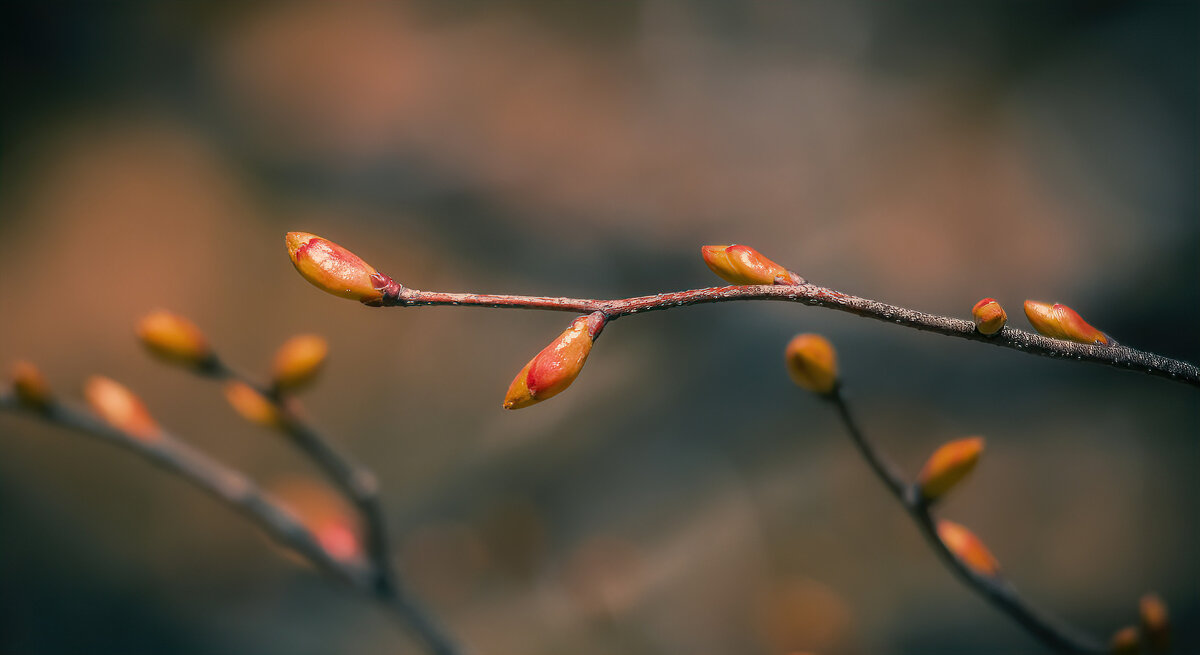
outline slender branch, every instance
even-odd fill
[[[982,342],[1041,356],[1092,362],[1132,370],[1200,387],[1200,366],[1113,343],[1109,345],[1084,344],[1056,339],[1009,327],[992,336],[984,336],[976,330],[972,321],[922,312],[844,293],[828,288],[806,283],[794,286],[780,285],[714,287],[615,300],[608,300],[424,291],[397,286],[396,292],[385,296],[383,305],[408,307],[432,305],[473,306],[576,312],[580,313],[603,312],[610,321],[623,316],[690,305],[734,301],[770,300],[796,302],[842,311],[863,317],[939,334]]]
[[[308,457],[353,504],[363,520],[368,560],[371,564],[369,590],[382,603],[393,611],[425,644],[436,655],[457,655],[460,651],[454,641],[402,582],[392,563],[385,513],[380,500],[378,480],[375,474],[339,448],[309,424],[297,410],[295,402],[290,398],[260,385],[248,376],[214,359],[209,366],[199,370],[201,374],[221,380],[237,380],[257,390],[275,406],[281,417],[280,428],[304,455]]]
[[[353,587],[362,588],[368,584],[368,572],[360,566],[334,559],[311,532],[292,514],[274,501],[245,475],[215,460],[169,433],[162,433],[152,439],[140,438],[110,426],[86,412],[58,403],[46,407],[44,411],[26,409],[9,393],[0,396],[0,410],[16,412],[35,417],[60,427],[91,436],[139,455],[153,464],[186,480],[249,518],[264,529],[280,543],[294,550],[323,570]]]
[[[1014,620],[1038,639],[1057,652],[1070,653],[1105,653],[1109,651],[1102,642],[1033,607],[1021,597],[1012,585],[998,574],[989,576],[975,572],[952,553],[938,535],[935,519],[931,516],[928,505],[921,501],[917,487],[905,482],[903,478],[868,439],[855,420],[840,389],[836,388],[826,398],[833,403],[844,426],[858,448],[873,470],[903,506],[927,540],[943,561],[961,581]]]

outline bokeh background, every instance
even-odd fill
[[[269,485],[314,472],[273,434],[237,419],[212,384],[150,361],[131,337],[135,319],[160,306],[192,317],[231,362],[262,371],[279,342],[298,331],[325,334],[333,349],[322,383],[303,398],[316,423],[381,474],[401,567],[440,617],[477,654],[908,654],[1041,652],[1039,644],[952,579],[856,454],[827,407],[791,386],[780,361],[784,344],[796,331],[821,331],[838,345],[847,389],[868,432],[910,473],[941,441],[976,433],[989,438],[982,465],[942,512],[977,531],[1034,604],[1103,636],[1134,620],[1138,596],[1157,589],[1172,607],[1179,653],[1200,652],[1199,413],[1195,389],[1124,371],[1046,360],[807,307],[768,303],[708,306],[628,318],[608,327],[576,385],[553,401],[510,414],[499,407],[511,376],[569,321],[563,314],[450,308],[372,310],[318,292],[294,274],[282,244],[286,230],[312,231],[343,243],[406,285],[424,289],[621,297],[714,284],[697,253],[701,243],[750,243],[819,284],[928,311],[963,316],[980,296],[996,296],[1019,327],[1023,298],[1066,302],[1124,344],[1200,361],[1196,2],[551,2],[547,1],[4,2],[0,29],[0,361],[34,360],[66,398],[92,373],[110,374],[139,392],[162,423]],[[0,649],[7,653],[416,653],[388,616],[284,556],[244,519],[137,458],[19,416],[0,415]]]

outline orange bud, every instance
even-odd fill
[[[794,285],[804,283],[800,278],[782,266],[764,256],[752,247],[737,244],[725,246],[716,245],[702,246],[702,256],[710,269],[720,277],[736,285],[770,285],[775,284]]]
[[[14,391],[19,402],[25,406],[34,409],[46,409],[53,401],[53,394],[48,384],[38,368],[28,361],[19,361],[14,364],[12,371],[12,376]]]
[[[307,385],[319,373],[328,351],[328,345],[325,339],[316,335],[297,335],[286,341],[277,351],[273,363],[273,381],[276,388],[282,390],[292,390]]]
[[[837,383],[838,370],[835,349],[827,339],[817,334],[807,333],[795,336],[789,343],[785,351],[785,362],[790,376],[794,383],[807,390],[821,394],[827,394],[833,391]]]
[[[330,487],[315,480],[297,476],[292,476],[271,482],[268,487],[268,493],[291,512],[313,535],[330,556],[340,561],[352,561],[363,557],[360,521],[345,500]]]
[[[279,411],[266,397],[249,385],[240,381],[231,381],[224,388],[226,399],[239,415],[251,422],[270,427],[278,426],[281,421]]]
[[[944,495],[973,470],[984,447],[984,438],[976,436],[955,440],[941,446],[929,458],[917,478],[922,497],[927,502],[933,502]]]
[[[1109,643],[1109,653],[1112,655],[1138,655],[1140,652],[1140,640],[1138,629],[1134,626],[1127,626],[1116,631],[1112,636]]]
[[[136,331],[140,340],[153,354],[173,362],[190,366],[201,366],[213,362],[213,354],[203,333],[190,320],[164,310],[158,310],[143,317],[137,324]]]
[[[93,376],[85,382],[84,395],[90,407],[106,422],[115,428],[143,440],[156,440],[163,432],[140,399],[126,387],[104,376]]]
[[[937,531],[939,538],[949,551],[965,565],[977,574],[990,577],[996,575],[999,570],[999,563],[982,542],[979,538],[962,525],[946,520],[938,520],[937,525]]]
[[[977,330],[982,334],[989,336],[996,334],[1003,328],[1007,320],[1007,315],[999,303],[992,298],[983,298],[972,308],[973,319]]]
[[[285,240],[291,260],[298,272],[313,285],[331,294],[373,305],[380,305],[389,286],[396,284],[391,278],[378,272],[355,254],[333,242],[309,233],[299,232],[288,232]]]
[[[1139,606],[1142,631],[1151,647],[1156,652],[1165,652],[1169,645],[1169,621],[1168,612],[1165,602],[1155,594],[1146,594],[1140,600]]]
[[[536,355],[516,376],[509,387],[503,406],[507,409],[520,409],[545,400],[561,392],[571,385],[580,372],[590,352],[593,342],[603,328],[605,321],[603,314],[597,312],[576,318],[568,329]]]
[[[1107,345],[1109,341],[1106,335],[1086,322],[1079,314],[1065,305],[1044,303],[1026,299],[1024,306],[1026,316],[1037,332],[1045,336],[1087,344]]]

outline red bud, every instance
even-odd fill
[[[777,284],[790,285],[803,284],[802,280],[784,267],[764,256],[752,247],[737,244],[728,246],[710,245],[701,247],[702,256],[710,269],[720,277],[736,285],[768,285]]]
[[[998,302],[991,298],[983,298],[972,308],[973,319],[977,330],[983,335],[990,336],[999,332],[1004,326],[1007,320],[1007,315]]]
[[[534,357],[513,379],[504,402],[505,409],[517,409],[526,407],[551,397],[566,389],[577,377],[586,361],[593,343],[605,324],[604,315],[598,312],[576,318],[569,328]]]
[[[1106,335],[1086,322],[1079,314],[1065,305],[1044,303],[1026,299],[1024,306],[1026,316],[1037,332],[1045,336],[1082,343],[1091,344],[1107,345],[1109,341]]]

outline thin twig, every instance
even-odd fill
[[[310,459],[353,504],[363,520],[367,555],[371,566],[369,590],[382,604],[390,608],[421,640],[435,655],[456,655],[461,652],[449,635],[406,587],[393,566],[386,519],[380,498],[377,476],[311,426],[297,410],[293,399],[262,386],[248,376],[215,359],[198,373],[221,380],[237,380],[255,389],[274,405],[280,416],[280,428],[306,457]]]
[[[999,575],[983,575],[970,568],[952,553],[937,533],[936,520],[931,516],[928,504],[922,502],[917,486],[905,482],[903,478],[867,438],[854,419],[840,388],[835,388],[826,398],[833,403],[844,426],[858,448],[873,470],[903,506],[927,540],[943,561],[962,582],[974,590],[1049,647],[1058,652],[1098,654],[1109,652],[1102,642],[1033,607],[1023,599],[1009,582]]]
[[[385,296],[383,305],[405,307],[434,305],[475,306],[577,312],[582,313],[603,312],[610,321],[623,316],[690,305],[734,301],[767,300],[796,302],[833,309],[872,319],[939,334],[982,342],[1041,356],[1092,362],[1140,372],[1200,387],[1200,366],[1113,343],[1106,345],[1083,344],[1048,337],[1009,327],[992,336],[984,336],[976,330],[972,321],[922,312],[856,296],[812,284],[793,286],[779,285],[714,287],[615,300],[608,300],[424,291],[398,286],[397,293]]]

